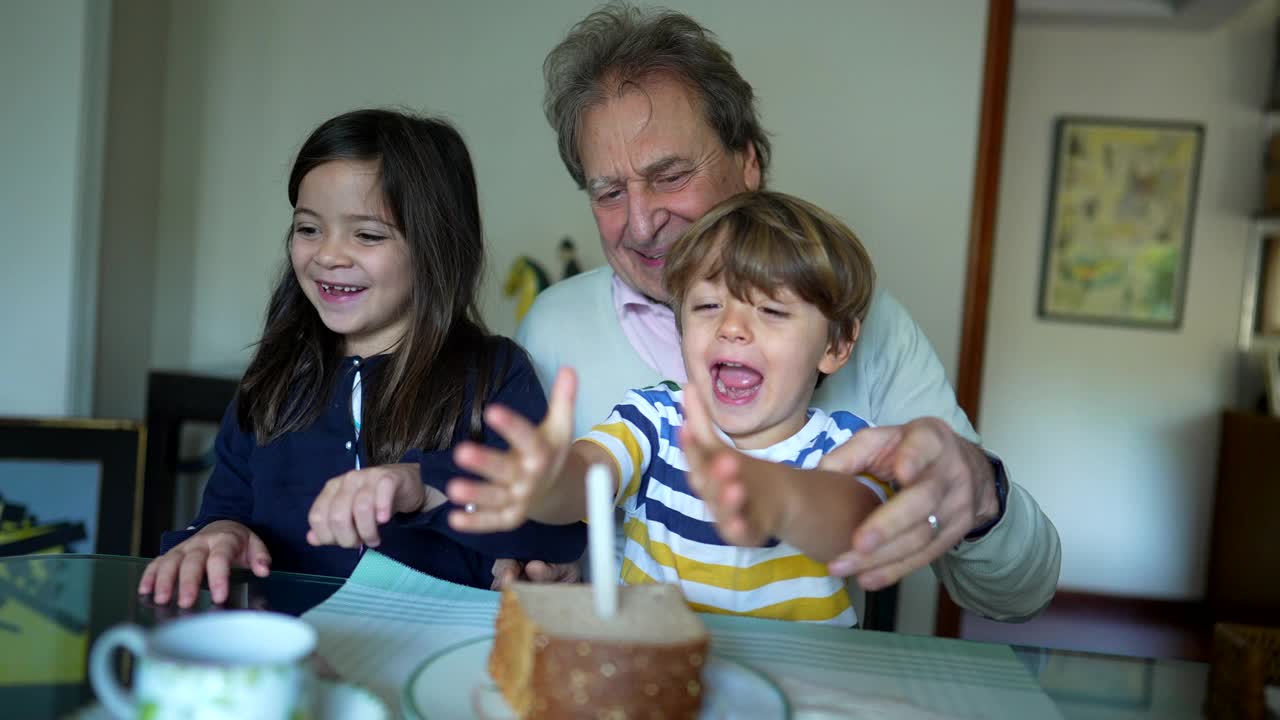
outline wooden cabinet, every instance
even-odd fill
[[[1249,412],[1225,411],[1222,420],[1206,599],[1215,620],[1272,625],[1280,624],[1280,418]]]

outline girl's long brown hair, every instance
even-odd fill
[[[454,128],[441,120],[385,110],[368,109],[343,114],[324,123],[309,136],[298,153],[289,178],[288,193],[291,206],[296,206],[301,180],[315,167],[334,160],[377,161],[386,203],[409,248],[412,283],[409,328],[377,376],[364,383],[362,435],[372,464],[395,462],[410,448],[441,449],[450,446],[462,420],[471,438],[480,436],[482,409],[509,358],[499,358],[498,346],[481,321],[476,302],[485,259],[473,163],[463,140]],[[287,258],[268,306],[264,332],[239,388],[238,423],[264,444],[312,424],[328,400],[342,360],[342,337],[326,328],[302,290]],[[472,403],[468,419],[459,417],[467,400]],[[475,386],[474,396],[467,398],[468,384]]]

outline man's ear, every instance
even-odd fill
[[[860,321],[855,318],[849,339],[840,339],[830,344],[819,363],[818,370],[827,375],[833,374],[847,363],[860,332]]]
[[[741,154],[743,165],[743,179],[745,187],[750,191],[756,191],[761,189],[762,181],[762,173],[758,157],[754,143],[749,140]]]

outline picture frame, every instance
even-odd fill
[[[36,419],[0,418],[0,512],[3,516],[4,543],[0,545],[0,556],[55,551],[137,556],[140,543],[142,494],[146,449],[146,427],[139,421],[91,419]]]
[[[1259,283],[1256,304],[1254,332],[1264,336],[1280,336],[1280,235],[1269,234],[1262,237],[1261,242],[1259,264]]]
[[[1176,330],[1182,323],[1204,133],[1204,126],[1194,123],[1065,116],[1055,122],[1052,165],[1037,312],[1044,319]]]
[[[159,556],[163,532],[174,529],[175,511],[178,505],[179,459],[183,429],[191,423],[219,423],[238,388],[239,378],[235,377],[152,370],[148,375],[146,417],[146,452],[145,471],[141,495],[141,535],[140,554],[145,557]]]
[[[1261,354],[1262,369],[1268,410],[1273,417],[1280,417],[1280,348],[1271,347],[1264,350]]]

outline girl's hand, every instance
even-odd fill
[[[577,583],[581,580],[580,568],[576,562],[562,564],[545,562],[536,560],[525,562],[513,559],[499,559],[494,562],[492,569],[493,579],[490,590],[500,591],[517,582],[554,583]]]
[[[377,526],[389,522],[394,513],[412,513],[444,502],[444,495],[427,487],[421,479],[420,466],[415,463],[399,463],[354,470],[329,480],[311,507],[308,516],[310,527],[305,540],[313,546],[330,545],[353,548],[362,544],[376,548],[381,542]]]
[[[571,447],[576,384],[576,375],[570,368],[561,368],[553,385],[547,414],[543,422],[536,427],[510,409],[497,405],[486,408],[484,417],[489,426],[509,443],[510,450],[500,451],[469,442],[460,443],[453,454],[458,466],[490,481],[486,483],[460,478],[452,479],[446,489],[449,500],[467,510],[450,512],[449,523],[456,530],[468,532],[488,532],[510,530],[525,524],[531,510],[560,476]]]
[[[231,520],[219,520],[211,523],[149,564],[144,571],[138,587],[139,594],[153,594],[153,600],[160,605],[170,601],[176,584],[178,605],[182,608],[189,608],[194,604],[203,578],[207,579],[213,603],[225,603],[229,593],[230,567],[248,567],[257,577],[266,577],[269,573],[271,557],[263,541],[245,525]]]

